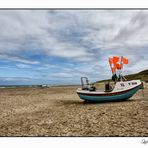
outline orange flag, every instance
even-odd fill
[[[117,63],[116,65],[117,69],[122,69],[123,65],[124,64],[119,64]]]
[[[112,73],[114,73],[116,71],[116,67],[115,66],[110,69],[112,69]]]
[[[128,59],[123,57],[122,58],[123,64],[128,64]]]
[[[120,61],[118,60],[121,58],[117,57],[114,56],[113,58],[113,62],[114,64]]]
[[[110,65],[113,64],[113,58],[109,58],[109,61]]]
[[[113,58],[109,58],[109,63],[113,74],[115,71],[115,67],[112,66],[114,66],[113,63]]]

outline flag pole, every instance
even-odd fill
[[[121,56],[121,62],[120,60],[121,70],[121,74],[122,75],[123,63],[122,65],[123,56]],[[122,77],[121,75],[121,80],[122,81],[123,80]]]

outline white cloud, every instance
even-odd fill
[[[102,75],[98,79],[102,79],[108,77],[110,73],[105,75],[107,69],[109,73],[108,56],[121,55],[126,56],[129,60],[129,65],[126,66],[131,73],[148,68],[143,63],[147,63],[148,53],[147,46],[148,48],[148,11],[131,10],[90,10],[78,10],[61,10],[57,11],[37,10],[16,10],[10,11],[2,10],[0,13],[0,60],[16,61],[19,68],[29,68],[33,64],[39,64],[38,70],[42,70],[55,67],[53,63],[41,61],[23,53],[41,54],[50,58],[53,57],[66,59],[69,63],[73,62],[79,64],[71,66],[69,71],[64,70],[60,72],[61,77],[69,77],[70,72],[76,77],[78,77],[85,74],[91,77],[92,75],[96,79],[95,75]]]
[[[39,61],[37,61],[26,59],[22,57],[19,57],[19,55],[17,56],[18,55],[13,55],[12,53],[12,56],[10,52],[9,54],[0,54],[0,59],[4,60],[7,59],[5,60],[15,61],[20,63],[31,64],[39,64]]]
[[[17,64],[17,67],[20,68],[31,68],[31,66],[30,65],[22,64]]]

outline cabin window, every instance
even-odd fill
[[[136,85],[138,83],[136,82],[132,82],[132,85]]]
[[[119,84],[123,87],[125,86],[124,83]]]

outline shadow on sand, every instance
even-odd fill
[[[110,104],[123,104],[127,103],[140,102],[144,100],[142,99],[133,99],[129,100],[123,101],[118,101],[106,102],[108,101],[104,102],[93,102],[83,101],[79,100],[81,101],[75,100],[62,100],[61,99],[60,104],[67,105],[101,105],[105,104],[103,105],[107,104],[105,105]]]

